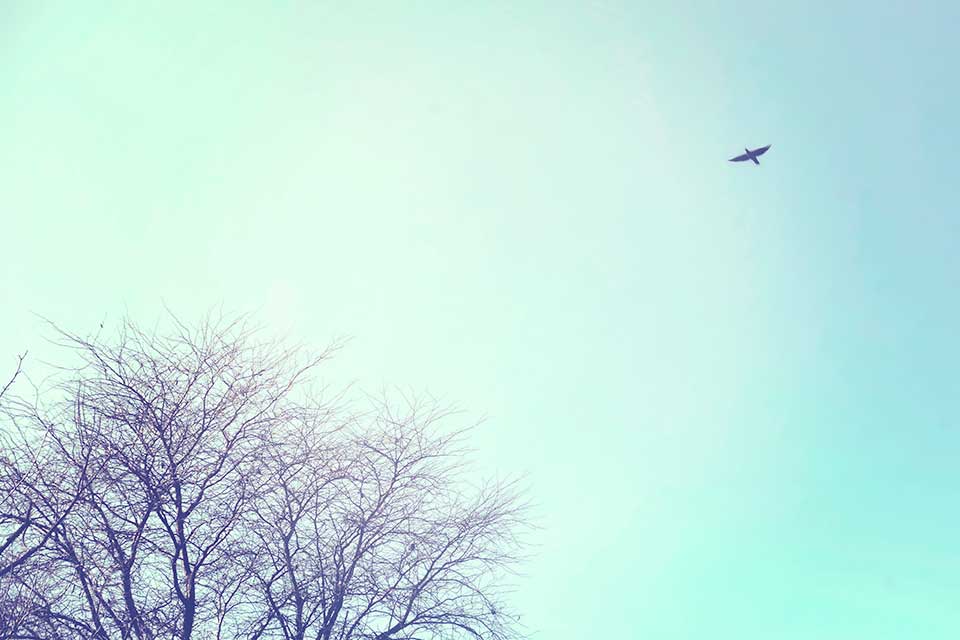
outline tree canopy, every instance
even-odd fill
[[[518,617],[505,598],[509,575],[516,570],[523,548],[517,536],[527,522],[524,502],[514,483],[469,483],[463,472],[468,460],[463,429],[448,428],[451,413],[430,399],[381,397],[357,409],[341,395],[328,398],[312,386],[312,375],[337,348],[311,356],[303,350],[264,340],[242,320],[187,325],[176,321],[171,332],[153,334],[128,321],[110,339],[56,331],[68,365],[60,368],[53,382],[26,394],[5,386],[0,461],[0,637],[18,639],[378,640],[468,638],[500,640],[520,636]]]

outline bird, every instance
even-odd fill
[[[745,148],[745,154],[740,155],[730,159],[729,162],[742,162],[748,160],[752,161],[758,165],[760,164],[757,158],[765,153],[772,145],[766,145],[766,146],[751,150]]]

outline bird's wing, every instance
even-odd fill
[[[752,153],[755,156],[759,156],[764,154],[771,146],[772,145],[769,145],[753,150]]]
[[[741,162],[750,159],[750,155],[746,154],[742,154],[742,155],[729,159],[729,161],[734,162]]]

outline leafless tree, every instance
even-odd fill
[[[82,498],[83,485],[78,473],[83,474],[89,460],[83,455],[73,460],[78,464],[70,468],[63,468],[56,464],[60,458],[48,441],[29,436],[13,423],[0,428],[0,595],[0,637],[43,637],[39,629],[30,624],[34,611],[43,605],[45,592],[50,592],[50,585],[46,583],[48,563],[42,558],[68,516]],[[6,396],[21,372],[26,354],[19,356],[16,372],[0,391],[0,401]]]
[[[21,478],[11,455],[14,444],[13,437],[0,430],[0,483],[0,498],[3,502],[0,512],[0,564],[0,576],[10,571],[10,565],[22,563],[25,550],[16,547],[26,534],[29,524],[32,518],[33,510],[30,505],[12,505],[14,498],[14,491]],[[8,392],[21,373],[26,354],[19,356],[16,368],[13,374],[0,390],[0,402]],[[17,511],[19,507],[18,518],[14,519],[5,514]]]
[[[59,331],[60,342],[77,358],[77,364],[60,370],[57,385],[8,404],[8,423],[23,439],[3,455],[0,490],[9,504],[0,511],[0,526],[7,542],[0,541],[0,638],[307,640],[486,638],[498,640],[517,636],[516,617],[508,613],[502,581],[516,565],[521,548],[515,535],[526,522],[520,495],[510,483],[471,487],[464,476],[464,432],[446,430],[448,414],[429,402],[378,403],[360,413],[346,409],[341,398],[317,399],[308,380],[336,346],[310,358],[302,350],[259,340],[245,322],[211,320],[192,328],[177,321],[170,335],[149,333],[127,321],[112,342]]]
[[[288,458],[298,462],[286,465],[268,499],[258,505],[251,528],[259,538],[266,566],[257,573],[264,611],[252,636],[287,640],[373,638],[438,638],[447,637],[510,638],[512,617],[491,579],[517,562],[515,532],[522,521],[523,510],[513,486],[489,485],[468,498],[457,480],[464,454],[457,445],[462,433],[441,434],[435,428],[445,415],[432,405],[409,404],[404,413],[397,415],[387,403],[379,405],[373,424],[339,432],[340,440],[322,452],[303,451]]]

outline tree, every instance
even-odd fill
[[[11,454],[0,460],[0,519],[0,577],[11,571],[28,559],[39,547],[23,543],[34,518],[34,508],[30,501],[17,504],[15,498],[18,494],[15,487],[22,482],[25,475],[19,465],[13,463],[14,457]],[[19,356],[16,368],[13,374],[0,390],[0,402],[8,392],[22,372],[22,367],[26,354]],[[14,446],[14,439],[0,435],[0,446],[12,454]]]
[[[62,369],[57,383],[29,401],[19,398],[8,405],[9,432],[24,433],[19,445],[4,452],[0,482],[11,506],[0,513],[0,525],[10,541],[0,552],[0,604],[0,637],[31,638],[301,640],[508,638],[517,636],[516,617],[507,613],[502,581],[517,564],[526,511],[514,484],[488,484],[472,490],[462,479],[465,431],[446,430],[450,414],[431,402],[382,400],[363,412],[351,411],[342,398],[313,393],[308,379],[338,346],[308,358],[304,350],[261,341],[245,322],[212,320],[191,328],[175,320],[171,335],[149,333],[126,321],[115,340],[90,339],[58,330],[61,344],[79,358],[77,365]]]
[[[48,442],[29,437],[14,423],[12,432],[0,432],[0,443],[3,454],[0,458],[0,638],[17,637],[21,630],[28,631],[32,611],[43,598],[42,593],[47,590],[42,571],[49,565],[37,561],[81,498],[83,484],[67,469],[55,474],[50,466],[52,452]],[[0,391],[0,401],[6,395],[22,372],[25,354],[19,356],[16,371]],[[8,578],[30,562],[34,572],[31,576],[14,581]],[[82,456],[76,469],[86,470],[87,459]],[[34,630],[28,636],[37,635]]]

